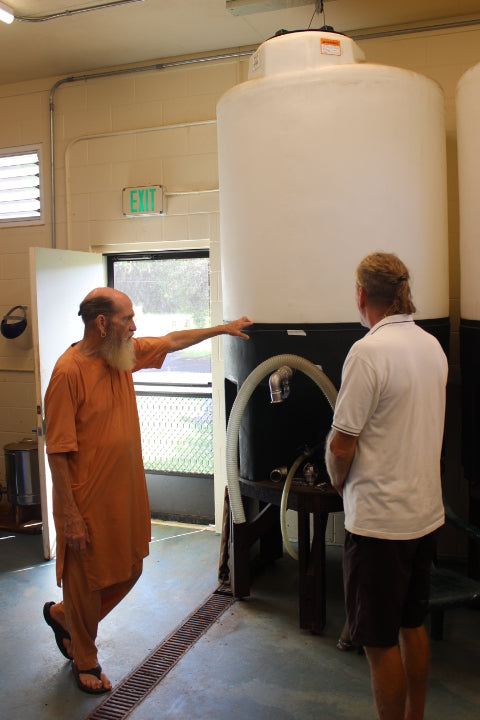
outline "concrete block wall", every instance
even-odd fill
[[[4,491],[6,487],[3,447],[8,444],[31,436],[36,424],[35,397],[32,348],[22,340],[7,340],[0,334],[0,486]],[[43,143],[44,162],[48,162],[49,115],[48,111],[49,89],[53,80],[0,86],[0,145],[1,149]],[[50,233],[49,218],[44,225],[9,227],[0,227],[0,318],[15,305],[30,306],[29,260],[29,246],[48,246]],[[46,205],[50,202],[48,183],[44,188]]]
[[[57,248],[101,252],[209,246],[211,255],[212,321],[222,320],[215,124],[201,124],[215,119],[215,107],[220,96],[232,86],[246,79],[248,59],[232,59],[59,85],[54,97],[54,124],[56,240]],[[460,282],[458,250],[458,186],[456,162],[455,85],[463,72],[480,61],[480,27],[358,41],[370,62],[399,66],[433,77],[445,90],[446,100],[450,260],[450,301],[452,328],[451,384],[459,386],[458,338]],[[0,87],[0,146],[4,148],[42,142],[45,167],[44,199],[46,204],[45,226],[0,228],[0,314],[17,304],[30,305],[28,248],[51,246],[50,179],[49,95],[57,77],[40,81]],[[35,422],[32,351],[18,349],[0,336],[0,445],[30,434]],[[123,218],[121,211],[121,190],[124,186],[164,184],[167,194],[167,216],[159,218]],[[222,367],[221,342],[216,342],[212,353],[216,379],[214,390],[216,427],[215,458],[218,524],[223,501],[224,467]],[[461,473],[457,456],[453,473],[460,489]],[[0,463],[0,484],[4,484],[3,456]]]

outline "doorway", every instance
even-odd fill
[[[160,370],[142,370],[133,375],[141,429],[143,460],[147,481],[152,517],[183,522],[206,524],[214,523],[213,443],[211,344],[210,339],[185,350],[169,354]],[[132,301],[138,337],[163,335],[174,330],[194,329],[210,325],[209,252],[204,250],[111,255],[107,256],[108,285],[128,294]]]

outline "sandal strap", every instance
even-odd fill
[[[97,679],[101,680],[101,675],[102,669],[100,665],[98,665],[95,667],[87,670],[83,670],[79,669],[77,665],[75,663],[75,668],[78,674],[86,674],[95,676]]]

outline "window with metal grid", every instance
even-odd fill
[[[213,428],[211,391],[191,394],[187,391],[180,393],[169,393],[167,389],[161,393],[136,390],[136,395],[141,431],[144,469],[170,474],[213,476]]]

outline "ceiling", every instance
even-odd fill
[[[10,26],[0,22],[0,85],[41,78],[66,76],[125,64],[151,62],[179,56],[256,45],[272,36],[279,29],[307,29],[315,10],[315,2],[300,4],[301,0],[272,0],[256,3],[256,12],[234,16],[226,7],[226,0],[132,0],[121,5],[40,22],[22,22],[15,20]],[[411,24],[430,25],[451,19],[480,19],[480,0],[355,0],[326,0],[324,6],[326,23],[341,32],[353,33],[366,29]],[[104,4],[107,0],[4,0],[17,16],[33,17]],[[312,28],[323,26],[323,17],[318,15],[312,21]],[[278,7],[283,4],[287,9],[258,10],[258,6]]]

